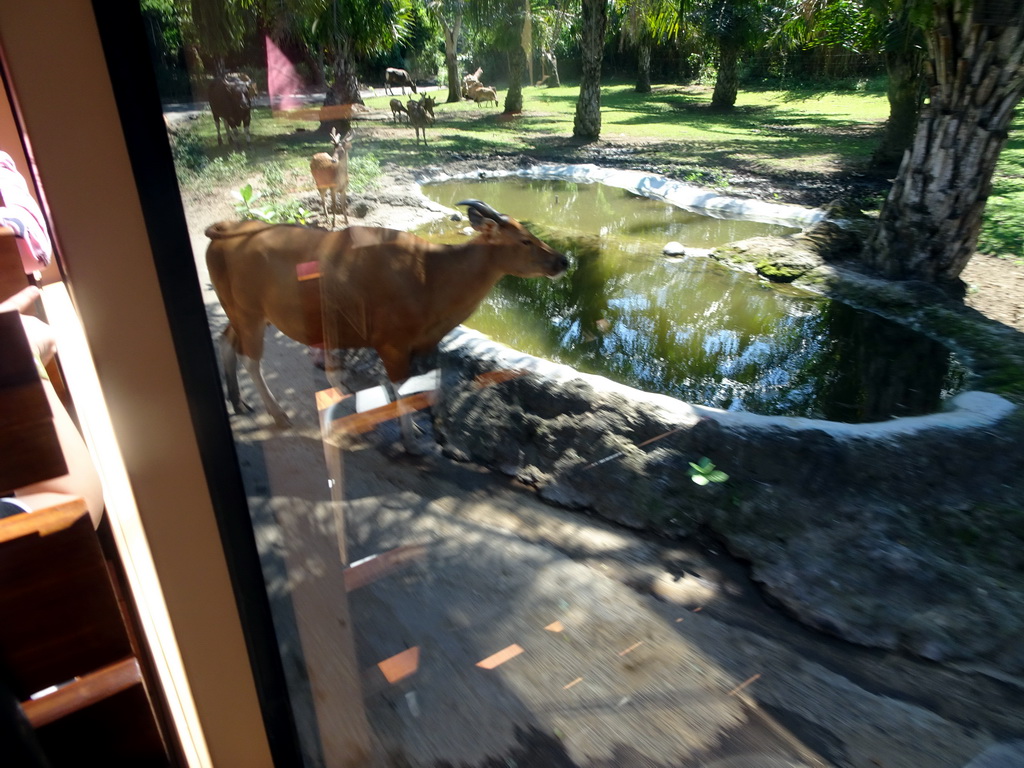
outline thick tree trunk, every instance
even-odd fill
[[[995,166],[1007,138],[1007,130],[1015,108],[1024,94],[1024,26],[994,26],[973,24],[969,12],[959,0],[950,0],[935,7],[935,27],[928,37],[929,62],[925,73],[932,84],[930,101],[921,114],[912,150],[906,154],[864,255],[865,261],[889,278],[922,280],[942,284],[956,292],[963,291],[959,276],[974,252]]]
[[[719,52],[719,66],[711,103],[713,109],[729,110],[734,107],[738,92],[738,63],[740,51],[740,47],[722,41]]]
[[[561,87],[560,77],[558,70],[558,61],[554,50],[542,50],[542,58],[547,61],[551,68],[551,72],[546,74],[544,80],[544,84],[548,87]]]
[[[636,92],[645,94],[651,92],[650,68],[651,58],[651,45],[649,40],[644,39],[639,42],[638,53],[638,63],[636,87]]]
[[[335,59],[334,70],[334,82],[325,94],[324,108],[338,105],[363,104],[359,89],[359,85],[354,61],[348,41],[342,41]],[[343,134],[349,130],[350,124],[348,119],[324,119],[317,130],[322,133],[329,133],[332,128]]]
[[[600,136],[601,120],[601,111],[600,107],[601,95],[600,87],[602,54],[607,23],[607,4],[605,0],[582,0],[582,66],[580,90],[576,108],[573,133],[575,137],[587,139],[596,139]]]
[[[457,47],[461,24],[461,15],[456,18],[452,27],[444,25],[445,41],[445,57],[448,85],[448,94],[447,103],[454,103],[462,101],[461,88],[461,79],[457,59]]]
[[[525,65],[525,53],[517,44],[508,54],[509,58],[509,85],[504,104],[504,114],[518,114],[522,112],[523,105],[522,82]]]
[[[448,83],[448,92],[447,103],[455,103],[462,101],[461,90],[461,79],[459,73],[458,63],[455,53],[446,51],[446,67]]]
[[[915,135],[922,102],[922,57],[918,48],[890,53],[885,56],[888,79],[887,93],[890,111],[881,143],[873,155],[872,166],[878,171],[893,171],[897,169],[906,151],[911,145]]]

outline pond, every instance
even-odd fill
[[[967,371],[948,348],[896,322],[787,286],[775,286],[702,257],[670,259],[661,254],[665,242],[675,240],[688,247],[709,248],[748,237],[797,231],[782,226],[704,216],[606,185],[514,178],[451,181],[424,186],[424,195],[449,207],[466,198],[481,199],[498,210],[540,228],[546,239],[570,254],[571,271],[559,281],[504,278],[466,325],[514,348],[647,391],[670,395],[685,401],[730,410],[860,423],[934,412],[963,387]],[[433,239],[451,240],[466,225],[444,221],[420,231]]]

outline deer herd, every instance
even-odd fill
[[[241,396],[237,374],[239,356],[268,413],[279,427],[289,426],[289,418],[268,388],[261,369],[266,326],[271,325],[300,344],[325,350],[364,347],[375,349],[388,375],[384,387],[396,404],[406,450],[417,453],[410,414],[398,404],[397,386],[409,376],[413,358],[431,353],[443,337],[472,314],[498,280],[505,275],[558,278],[568,269],[568,258],[529,232],[522,224],[477,200],[461,201],[476,236],[458,245],[438,245],[408,232],[382,227],[349,225],[347,199],[352,132],[331,130],[332,151],[313,154],[309,165],[327,221],[329,192],[331,203],[331,229],[291,224],[273,224],[252,220],[219,222],[208,227],[206,259],[210,280],[228,321],[219,341],[228,398],[236,413],[252,412]],[[397,122],[403,114],[419,136],[433,120],[434,99],[425,95],[419,99],[391,100],[392,116]],[[479,103],[496,99],[493,90],[481,85],[478,71],[463,82],[464,92]],[[335,231],[336,214],[340,205],[346,227]]]

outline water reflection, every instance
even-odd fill
[[[807,417],[857,423],[933,412],[963,385],[965,369],[944,346],[901,325],[844,304],[764,283],[704,258],[667,260],[659,252],[667,236],[692,244],[670,205],[618,194],[622,191],[597,185],[559,184],[544,191],[547,182],[514,180],[466,183],[445,192],[444,198],[477,197],[512,215],[523,215],[522,192],[541,189],[541,222],[563,233],[599,219],[604,236],[578,237],[555,244],[571,253],[573,267],[560,282],[504,279],[467,324],[514,348],[642,389],[728,410]],[[737,226],[751,223],[711,220],[699,235],[706,244],[719,236],[734,237]],[[500,196],[498,184],[513,183],[512,206]],[[587,196],[581,212],[580,193],[591,186],[599,190]],[[628,217],[615,207],[624,204],[633,210]],[[622,231],[647,233],[631,240]],[[546,202],[561,206],[553,217]],[[636,215],[637,206],[655,210]]]
[[[463,180],[432,184],[424,188],[424,193],[433,200],[454,208],[459,200],[471,197],[486,201],[501,212],[568,235],[580,236],[599,235],[615,242],[621,249],[629,251],[647,250],[651,244],[660,248],[668,241],[677,241],[692,248],[709,248],[756,236],[797,232],[798,228],[732,219],[721,219],[699,214],[646,198],[626,190],[599,184],[506,177],[486,180]]]

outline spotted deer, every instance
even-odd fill
[[[334,146],[333,154],[317,153],[311,158],[310,169],[320,195],[325,219],[327,215],[326,195],[329,190],[331,194],[331,229],[334,230],[339,197],[346,226],[348,225],[347,202],[348,172],[348,152],[351,147],[353,138],[351,131],[347,132],[343,138],[336,130],[332,128],[330,136]]]

